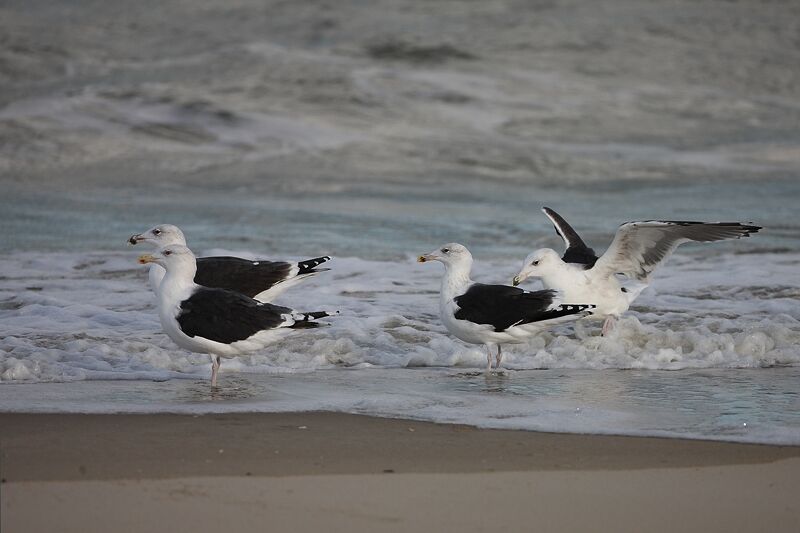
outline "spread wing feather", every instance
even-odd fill
[[[709,242],[746,237],[759,231],[761,227],[735,222],[710,223],[683,221],[642,221],[621,224],[609,248],[597,262],[593,269],[602,274],[611,275],[619,273],[639,281],[647,281],[649,276],[680,244],[691,241],[698,242]]]
[[[548,218],[553,223],[556,233],[563,239],[565,247],[565,252],[562,258],[563,262],[584,265],[584,269],[592,268],[598,259],[593,249],[588,247],[573,228],[555,211],[547,207],[543,207],[542,211]]]

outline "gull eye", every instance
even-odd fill
[[[173,252],[170,250],[165,250],[163,253],[164,256],[168,256],[172,254]]]
[[[447,248],[443,248],[442,250],[441,248],[441,252],[445,253],[446,254],[450,252],[451,251]]]
[[[153,235],[157,236],[161,234],[163,232],[159,229],[157,228],[152,230]]]
[[[539,264],[539,260],[536,260],[532,262],[533,267],[534,266],[537,266]]]

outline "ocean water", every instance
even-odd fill
[[[679,255],[673,258],[608,338],[599,337],[599,324],[587,322],[557,328],[521,345],[505,347],[503,372],[485,376],[483,347],[465,345],[447,334],[439,321],[437,293],[442,265],[416,264],[411,256],[393,261],[336,258],[327,271],[282,296],[281,302],[301,310],[338,309],[341,314],[328,320],[330,326],[297,334],[256,353],[222,362],[221,389],[213,392],[208,383],[209,357],[177,349],[161,331],[144,269],[135,264],[136,249],[119,252],[21,252],[2,258],[3,284],[0,318],[4,334],[0,342],[0,409],[7,411],[109,412],[184,412],[330,410],[518,429],[683,436],[777,443],[800,443],[800,397],[796,386],[800,373],[800,288],[795,286],[800,254],[757,254]],[[509,259],[479,262],[474,278],[507,283],[518,265]],[[238,255],[253,256],[245,250],[231,250]]]
[[[304,8],[283,3],[199,1],[190,11],[180,2],[138,3],[122,12],[102,2],[8,2],[0,26],[0,181],[0,412],[189,412],[328,410],[529,430],[672,436],[800,445],[800,117],[800,74],[797,69],[795,6],[721,6],[704,1],[680,8],[609,0],[601,10],[558,2],[449,3],[447,9],[397,1],[366,8],[355,1]],[[414,257],[452,240],[469,246],[475,257],[474,280],[508,284],[530,250],[562,244],[539,209],[544,205],[557,209],[599,253],[622,221],[650,219],[749,221],[765,227],[749,240],[682,247],[658,272],[610,337],[599,337],[599,324],[587,321],[554,329],[525,344],[504,348],[504,371],[486,375],[484,350],[449,337],[437,315],[441,264],[415,264]],[[179,351],[161,331],[145,270],[135,263],[141,249],[125,246],[127,236],[164,222],[180,225],[196,253],[291,260],[332,254],[331,270],[284,294],[278,302],[300,310],[339,309],[326,328],[299,333],[259,352],[223,362],[220,390],[210,390],[208,356]]]

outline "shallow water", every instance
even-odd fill
[[[242,373],[223,377],[223,387],[212,391],[206,381],[178,380],[167,383],[144,381],[128,382],[94,381],[63,384],[43,384],[0,387],[0,404],[6,412],[148,413],[161,412],[193,414],[231,412],[282,412],[323,410],[510,429],[607,434],[644,435],[783,444],[800,444],[800,396],[795,388],[800,375],[798,368],[743,371],[712,369],[676,372],[601,370],[522,370],[488,374],[456,369],[398,369],[374,368],[328,370],[305,374],[265,374]]]

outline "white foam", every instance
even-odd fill
[[[794,285],[800,255],[728,255],[705,263],[689,256],[677,256],[656,278],[618,325],[615,335],[600,338],[596,325],[588,322],[558,328],[520,346],[509,346],[505,351],[505,365],[512,369],[566,368],[623,369],[745,368],[800,364],[800,322],[800,290]],[[178,376],[197,377],[207,374],[209,357],[179,350],[161,332],[144,271],[134,263],[133,253],[22,253],[0,258],[5,278],[0,289],[0,324],[4,333],[0,346],[0,381],[70,381],[88,379],[166,379]],[[419,265],[413,262],[382,262],[338,257],[329,271],[282,295],[281,302],[299,310],[340,309],[341,315],[329,319],[330,327],[300,333],[250,356],[225,361],[223,371],[301,372],[345,366],[411,367],[428,366],[481,367],[485,360],[482,347],[466,345],[448,335],[439,321],[436,294],[441,274],[440,265]],[[506,282],[513,274],[515,264],[481,264],[474,277],[491,282]],[[255,257],[247,252],[230,252]]]

